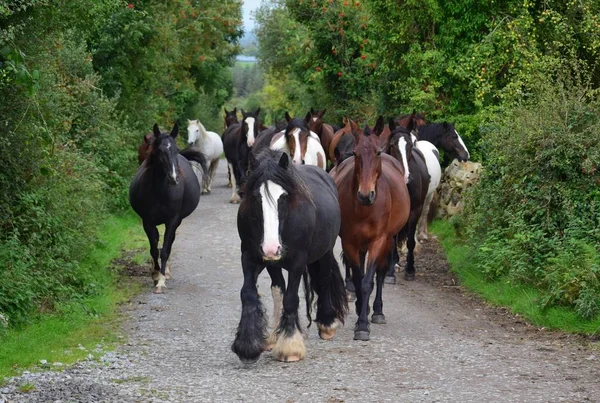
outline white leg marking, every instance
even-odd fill
[[[301,332],[297,329],[296,329],[291,337],[286,337],[282,334],[278,339],[273,349],[273,354],[278,360],[286,362],[292,362],[299,361],[305,358],[306,354],[306,349],[304,343],[304,338]]]
[[[271,287],[271,291],[273,300],[273,313],[272,330],[268,338],[267,343],[267,350],[272,350],[277,341],[277,329],[280,323],[283,307],[283,295],[282,290],[278,287]]]
[[[166,277],[159,273],[158,276],[158,282],[155,288],[155,292],[158,293],[162,293],[164,288],[165,289],[166,289],[166,285],[165,283]]]
[[[240,199],[238,194],[237,193],[237,186],[233,167],[229,162],[229,167],[231,172],[232,192],[232,197],[231,195],[230,203],[236,204],[240,202]]]

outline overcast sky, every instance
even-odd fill
[[[244,26],[247,31],[253,30],[254,26],[254,22],[251,18],[250,13],[260,6],[262,0],[243,0],[243,12]]]

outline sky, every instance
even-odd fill
[[[253,11],[260,6],[262,0],[243,0],[243,16],[245,31],[249,31],[253,29],[255,24],[253,19],[251,19],[250,12]]]

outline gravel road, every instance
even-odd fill
[[[307,357],[303,362],[286,364],[275,361],[267,352],[253,365],[242,364],[230,350],[240,313],[239,293],[242,282],[239,241],[236,228],[236,206],[228,203],[231,190],[226,187],[226,164],[221,162],[212,195],[202,197],[197,210],[179,228],[171,259],[173,276],[164,295],[153,294],[149,276],[145,279],[148,289],[134,301],[126,312],[129,318],[124,325],[128,343],[98,360],[84,361],[64,370],[26,373],[0,388],[0,402],[209,402],[507,402],[566,402],[600,401],[600,347],[578,339],[533,328],[501,310],[488,307],[455,286],[436,242],[430,242],[416,259],[418,275],[415,282],[386,285],[384,292],[384,309],[388,325],[371,325],[371,342],[353,341],[354,312],[350,313],[346,324],[331,342],[319,340],[314,324],[308,331]],[[265,271],[259,280],[259,290],[268,309],[272,309],[269,278]],[[32,383],[34,390],[20,394],[18,386]]]

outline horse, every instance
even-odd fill
[[[225,113],[224,118],[224,130],[225,130],[230,126],[235,123],[239,123],[237,117],[237,107],[233,107],[235,108],[231,111],[227,111],[226,107],[224,110]],[[231,172],[229,165],[228,166],[228,182],[227,187],[232,187]]]
[[[360,129],[356,123],[352,120],[348,118],[344,117],[343,120],[344,126],[336,131],[330,143],[329,147],[327,151],[329,160],[332,161],[336,161],[335,149],[343,136],[352,135],[353,132],[357,133],[360,132]]]
[[[398,117],[394,120],[397,127],[401,127],[406,128],[410,125],[415,129],[426,124],[425,115],[424,113],[418,113],[414,110],[412,114],[405,114]]]
[[[139,165],[141,165],[147,157],[150,144],[151,144],[153,133],[151,132],[149,133],[148,133],[144,136],[143,140],[138,149],[138,161]]]
[[[315,166],[291,164],[288,155],[279,151],[266,149],[256,157],[251,156],[251,172],[245,185],[246,193],[239,208],[237,218],[238,232],[241,240],[242,264],[244,279],[241,291],[242,315],[231,350],[244,362],[255,362],[266,349],[272,348],[272,353],[279,361],[292,362],[303,359],[306,353],[298,315],[300,280],[304,281],[308,320],[310,327],[313,292],[317,294],[317,309],[316,320],[320,337],[326,340],[333,338],[338,324],[343,323],[347,309],[347,302],[340,270],[333,253],[334,247],[340,226],[340,212],[335,184],[325,171]],[[266,266],[271,277],[274,306],[274,330],[266,337],[267,319],[257,291],[257,278]],[[282,269],[289,271],[287,288],[282,274]]]
[[[328,124],[324,123],[322,117],[326,112],[326,108],[321,111],[315,111],[312,107],[308,115],[307,113],[306,119],[308,122],[308,126],[309,130],[317,134],[320,140],[323,149],[328,151],[335,132],[332,126]],[[328,158],[332,165],[335,161]],[[329,155],[327,152],[327,158]]]
[[[388,147],[390,155],[400,162],[404,168],[404,177],[410,197],[410,212],[406,232],[407,258],[405,270],[405,278],[408,280],[414,280],[415,276],[414,259],[414,251],[417,244],[416,233],[418,224],[421,218],[424,205],[427,201],[427,197],[430,179],[425,158],[421,152],[414,146],[411,134],[412,126],[412,121],[410,121],[407,128],[400,127],[396,127],[395,121],[392,118],[389,123],[389,127],[391,131],[390,143]],[[394,265],[390,265],[389,270],[385,279],[386,283],[395,283],[395,265],[399,260],[396,247],[394,250]]]
[[[203,173],[207,174],[206,159],[201,152],[191,149],[179,151],[175,139],[178,134],[178,126],[176,122],[170,134],[160,132],[157,123],[153,128],[153,135],[149,148],[148,157],[138,169],[130,185],[129,192],[129,199],[131,207],[142,219],[144,229],[148,237],[150,245],[150,251],[153,261],[153,277],[156,293],[161,293],[166,286],[165,281],[167,277],[167,263],[175,237],[176,230],[184,218],[188,216],[194,211],[198,204],[200,196],[200,186],[189,161],[193,160],[201,165]],[[159,233],[156,227],[165,223],[165,230],[163,246],[160,250],[161,265],[158,264],[159,248],[158,250]]]
[[[383,312],[382,291],[386,273],[392,262],[395,235],[405,236],[404,229],[408,221],[410,212],[410,198],[405,181],[405,173],[402,165],[394,158],[381,152],[383,147],[378,137],[366,126],[363,131],[352,133],[355,138],[354,154],[339,165],[333,177],[337,186],[342,220],[340,231],[340,236],[342,243],[344,266],[352,268],[352,279],[356,293],[355,307],[358,317],[354,333],[354,340],[370,340],[369,309],[369,299],[373,289],[374,277],[377,273],[377,289],[373,309],[372,322],[382,324],[386,322]]]
[[[216,133],[211,131],[207,131],[199,120],[188,120],[188,145],[197,149],[204,154],[209,164],[209,168],[208,175],[204,176],[202,191],[203,194],[211,193],[211,188],[218,166],[220,157],[223,152],[223,144],[220,136]]]
[[[423,209],[419,222],[417,239],[420,240],[428,239],[428,232],[429,214],[432,202],[435,196],[435,193],[441,181],[442,171],[439,159],[439,152],[435,146],[428,141],[422,140],[416,140],[416,137],[411,137],[414,142],[414,147],[420,151],[425,159],[427,171],[430,177],[426,198],[424,202]]]
[[[294,164],[298,165],[300,164],[315,165],[326,170],[326,159],[325,152],[317,135],[309,129],[306,121],[298,118],[292,118],[287,111],[285,115],[288,125],[284,131],[274,134],[269,145],[271,149],[284,151],[290,155]]]
[[[243,118],[241,123],[235,123],[228,127],[222,136],[225,155],[227,159],[229,168],[233,172],[232,181],[232,195],[229,203],[240,203],[240,198],[239,191],[245,181],[248,168],[248,157],[256,139],[256,136],[259,132],[260,122],[257,120],[260,113],[260,107],[254,112],[246,112],[242,109]]]
[[[432,123],[421,126],[416,129],[416,135],[418,139],[428,141],[438,148],[441,148],[452,156],[457,158],[461,162],[469,160],[470,156],[468,149],[452,123],[444,122],[440,123]]]

